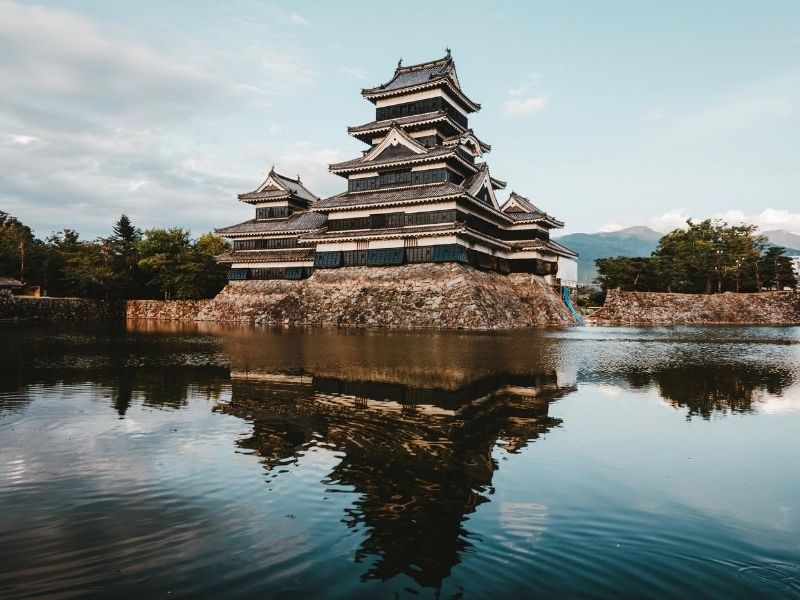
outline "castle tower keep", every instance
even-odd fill
[[[563,223],[535,206],[529,199],[515,192],[500,206],[496,195],[507,183],[493,176],[484,157],[492,148],[469,127],[469,116],[481,108],[463,92],[450,51],[442,59],[406,66],[398,65],[392,77],[382,85],[362,90],[362,96],[375,106],[375,120],[348,128],[349,134],[367,145],[361,156],[329,166],[329,170],[347,181],[347,191],[320,200],[299,182],[272,171],[254,192],[239,195],[240,200],[256,206],[255,219],[216,231],[234,240],[234,251],[218,258],[232,264],[230,279],[297,279],[307,277],[315,269],[332,269],[351,266],[387,266],[420,263],[454,262],[501,273],[527,273],[542,276],[552,285],[575,287],[577,278],[576,253],[550,239],[551,230],[563,227]]]

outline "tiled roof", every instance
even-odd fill
[[[291,192],[275,188],[271,188],[260,192],[255,191],[246,193],[239,194],[237,199],[244,200],[264,200],[287,199],[291,197]]]
[[[252,202],[252,201],[271,200],[288,198],[294,196],[309,203],[315,202],[318,198],[301,183],[299,179],[293,179],[277,173],[273,167],[268,176],[267,181],[271,178],[287,189],[282,189],[271,185],[262,189],[261,186],[254,191],[237,195],[240,200]]]
[[[578,253],[552,240],[548,240],[547,245],[548,249],[552,250],[558,253],[568,254],[571,257],[577,258],[579,255]]]
[[[315,205],[315,209],[323,209],[387,203],[429,199],[436,199],[461,195],[465,193],[464,189],[460,186],[451,182],[440,182],[436,183],[405,187],[374,190],[366,192],[346,192],[327,198],[322,199]]]
[[[394,123],[400,126],[405,126],[442,120],[449,120],[458,130],[463,131],[463,127],[448,117],[447,112],[439,110],[426,113],[378,121],[373,121],[363,125],[352,127],[348,127],[348,133],[355,134],[376,131],[387,130],[391,128]]]
[[[491,145],[483,141],[475,135],[474,131],[470,128],[460,134],[448,137],[443,140],[443,145],[458,145],[461,141],[470,136],[477,142],[480,147],[482,152],[487,152],[491,150]]]
[[[273,171],[273,173],[276,177],[279,180],[289,188],[292,192],[292,193],[298,197],[312,202],[319,198],[315,195],[302,184],[299,179],[292,179],[277,173]]]
[[[395,162],[399,162],[399,160],[420,162],[436,158],[445,158],[449,156],[456,156],[457,148],[436,147],[423,154],[417,154],[400,159],[396,158],[392,158],[381,160],[374,160],[366,161],[361,157],[340,163],[331,164],[328,169],[332,172],[342,171],[350,169],[378,167]]]
[[[577,258],[579,254],[552,240],[544,240],[534,239],[532,240],[523,240],[510,242],[511,246],[516,250],[531,249],[539,250],[544,249],[548,250],[552,252],[572,258]]]
[[[455,66],[451,58],[448,56],[441,59],[429,62],[406,66],[407,67],[398,66],[392,79],[388,82],[374,88],[364,90],[365,93],[390,91],[427,83],[432,80],[439,79],[447,76]]]
[[[406,89],[438,83],[444,83],[449,85],[458,97],[473,110],[480,110],[480,105],[467,98],[461,89],[453,60],[448,51],[446,56],[438,60],[406,66],[398,66],[391,80],[379,86],[362,90],[362,95],[368,98],[400,92]]]
[[[443,233],[456,233],[465,229],[464,223],[445,223],[436,225],[373,229],[341,231],[329,231],[319,234],[309,234],[303,237],[308,241],[373,237],[391,237],[396,236],[403,237],[413,234],[418,237],[426,234],[435,235],[439,235]]]
[[[482,182],[488,170],[486,163],[480,163],[475,165],[479,170],[465,179],[462,185],[468,194],[475,196],[480,190]]]
[[[538,213],[545,214],[541,210],[536,207],[529,199],[516,193],[513,190],[507,202],[516,203],[521,208],[509,208],[510,211],[534,213]]]
[[[286,219],[278,220],[263,221],[252,219],[232,226],[216,229],[215,232],[224,236],[228,234],[245,234],[268,233],[299,231],[307,231],[319,228],[327,221],[327,215],[316,212],[303,212],[292,215]]]
[[[248,251],[235,251],[226,253],[215,257],[216,261],[222,263],[243,263],[268,262],[314,260],[314,248],[298,248],[296,249],[262,250]]]

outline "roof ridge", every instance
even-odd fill
[[[406,66],[402,66],[402,58],[395,72],[396,74],[415,71],[436,66],[440,64],[445,65],[449,62],[452,63],[452,58],[449,52],[446,56],[435,60],[418,63]]]

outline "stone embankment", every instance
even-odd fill
[[[129,319],[141,319],[183,321],[196,321],[198,314],[213,300],[173,300],[169,301],[155,300],[127,300],[125,304],[125,317]]]
[[[109,304],[98,300],[5,297],[0,304],[0,318],[54,321],[59,320],[82,321],[116,318],[147,320],[235,322],[275,325],[319,325],[367,327],[493,329],[576,325],[574,320],[556,292],[541,277],[524,274],[505,275],[481,271],[459,264],[420,264],[394,267],[350,267],[333,270],[317,270],[309,279],[298,281],[282,280],[232,281],[212,300],[184,301],[133,300]]]
[[[74,322],[99,321],[123,316],[119,305],[111,304],[101,300],[73,298],[25,297],[6,294],[0,294],[0,320],[70,321]]]
[[[558,295],[539,277],[523,274],[504,275],[481,271],[460,264],[419,264],[394,267],[349,267],[333,270],[316,270],[308,280],[233,281],[214,299],[199,311],[197,320],[251,322],[265,324],[359,326],[371,327],[497,329],[524,327],[567,326],[576,324]]]
[[[760,325],[800,325],[800,293],[791,291],[752,293],[692,294],[629,292],[618,290],[609,290],[603,307],[586,319],[587,324],[594,325],[696,325],[719,324]]]

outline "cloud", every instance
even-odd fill
[[[246,218],[250,212],[236,204],[234,193],[252,188],[253,154],[241,154],[241,135],[258,136],[252,124],[262,117],[274,92],[302,94],[313,81],[313,72],[299,57],[236,39],[233,50],[175,43],[166,49],[128,40],[120,33],[79,14],[65,10],[0,2],[0,168],[0,207],[33,226],[41,236],[64,227],[78,228],[87,238],[106,233],[121,212],[128,213],[137,225],[145,227],[179,225],[201,231]],[[275,135],[277,130],[264,124],[263,128]]]
[[[756,224],[761,231],[766,231],[778,229],[800,234],[800,213],[782,209],[767,208],[757,213],[747,213],[741,210],[735,209],[709,214],[691,214],[683,207],[665,212],[660,215],[646,219],[644,224],[658,232],[667,232],[676,229],[685,229],[687,219],[692,218],[695,222],[709,218],[722,220],[730,224]],[[612,222],[597,229],[601,232],[614,231],[630,226],[643,224],[630,218],[627,218]]]
[[[509,98],[505,105],[505,116],[511,118],[520,118],[529,116],[546,108],[549,102],[549,96],[544,93],[533,93],[538,88],[541,77],[539,73],[533,72],[528,74],[528,81],[515,88],[510,88],[508,91]]]
[[[691,217],[681,209],[675,209],[666,212],[659,216],[648,219],[646,225],[658,232],[666,232],[681,228],[686,228],[686,220]]]
[[[800,234],[800,212],[793,212],[783,209],[767,208],[758,213],[748,214],[740,210],[729,210],[723,213],[715,215],[715,218],[720,218],[732,224],[748,223],[757,225],[760,230],[765,231],[780,229]]]
[[[507,101],[505,105],[505,115],[511,118],[526,117],[545,109],[549,102],[549,96],[545,95],[539,95],[523,99],[513,98]]]
[[[340,67],[339,70],[353,78],[360,80],[365,80],[367,79],[366,75],[362,69],[357,67]]]

